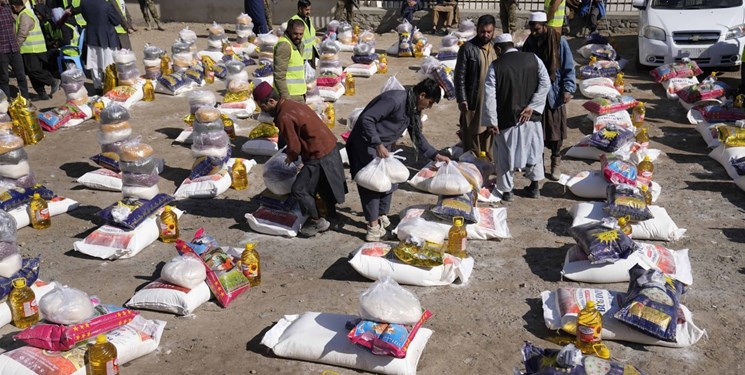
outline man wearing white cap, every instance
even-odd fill
[[[559,180],[561,156],[560,152],[563,140],[567,138],[567,112],[565,104],[570,101],[576,89],[575,73],[572,55],[569,45],[565,38],[553,29],[547,26],[547,18],[544,12],[533,12],[529,18],[530,35],[526,40],[523,46],[523,51],[535,53],[542,61],[546,67],[551,81],[551,86],[547,98],[546,107],[543,113],[543,123],[545,147],[551,150],[551,172],[548,178],[555,181]]]
[[[494,147],[498,190],[502,192],[502,200],[512,201],[513,173],[520,168],[531,181],[525,192],[528,197],[536,198],[540,196],[539,183],[544,177],[542,152],[543,148],[543,132],[541,122],[541,114],[545,107],[546,99],[550,86],[550,78],[542,61],[532,53],[519,52],[515,48],[510,34],[502,34],[495,39],[495,47],[498,57],[490,66],[485,85],[484,117],[483,122],[495,134]]]

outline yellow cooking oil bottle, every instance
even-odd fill
[[[637,185],[649,185],[652,180],[654,172],[654,165],[651,160],[649,156],[645,156],[643,160],[638,164],[637,169]]]
[[[464,223],[464,218],[461,216],[457,216],[453,218],[453,224],[448,233],[447,253],[460,258],[466,258],[468,255],[466,250],[467,248],[467,232]]]
[[[617,219],[618,224],[623,233],[630,237],[631,237],[632,233],[632,228],[629,221],[629,217],[628,216],[624,216]]]
[[[176,241],[179,237],[179,233],[178,218],[175,212],[173,212],[171,206],[165,206],[163,211],[160,216],[160,240],[165,243],[172,243]]]
[[[644,196],[646,204],[649,205],[653,204],[652,203],[652,194],[650,190],[648,185],[642,185],[640,189],[641,189],[642,195]]]
[[[143,99],[141,99],[145,102],[151,102],[155,100],[154,86],[151,80],[146,80],[145,84],[143,86]]]
[[[377,73],[382,74],[387,74],[388,70],[388,64],[387,55],[384,53],[380,55],[379,60],[379,64]]]
[[[39,193],[34,193],[33,197],[28,207],[28,211],[32,228],[37,229],[45,229],[51,227],[51,221],[50,214],[46,200],[40,197]]]
[[[249,281],[251,287],[257,287],[261,282],[260,257],[258,252],[255,248],[255,244],[251,243],[247,243],[241,257],[241,268],[244,275]]]
[[[621,94],[625,93],[624,92],[625,87],[624,74],[619,72],[616,76],[614,82],[614,88]]]
[[[31,326],[39,321],[39,310],[34,291],[27,285],[25,278],[17,278],[12,281],[13,288],[10,292],[8,298],[10,304],[13,326],[23,329]]]
[[[636,135],[635,139],[637,143],[638,143],[643,146],[648,144],[650,139],[649,138],[648,131],[646,127],[642,127]]]
[[[350,72],[346,72],[345,87],[345,91],[344,95],[347,96],[355,96],[356,92],[355,84],[355,80],[353,76]]]
[[[632,110],[632,123],[634,127],[639,128],[643,127],[646,112],[645,103],[640,101]]]
[[[324,121],[326,125],[329,129],[333,129],[335,125],[335,109],[333,103],[328,103],[327,107],[324,110]]]
[[[248,186],[247,172],[243,159],[237,158],[234,163],[231,169],[231,181],[232,179],[231,187],[236,190],[245,190]]]
[[[594,301],[587,301],[586,305],[579,313],[577,317],[576,342],[576,346],[584,354],[594,354],[601,358],[607,359],[610,358],[610,352],[607,347],[603,344],[601,335],[602,329],[602,314],[597,310]]]
[[[96,342],[88,348],[87,354],[86,375],[118,375],[119,371],[118,356],[116,347],[111,343],[109,342],[104,334],[96,335]]]

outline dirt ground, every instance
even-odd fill
[[[179,201],[176,205],[187,212],[181,221],[182,238],[190,239],[196,229],[203,227],[223,244],[236,246],[247,237],[257,242],[262,259],[262,285],[237,299],[227,310],[210,301],[186,318],[143,310],[144,317],[168,321],[159,351],[123,366],[122,373],[137,374],[160,373],[165,374],[238,373],[273,374],[320,373],[328,369],[347,375],[357,371],[275,357],[259,344],[264,333],[283,315],[314,311],[356,314],[359,294],[372,284],[348,266],[347,255],[363,242],[365,228],[355,184],[348,180],[349,194],[340,209],[341,227],[312,239],[286,239],[256,234],[250,230],[243,216],[258,206],[251,198],[263,190],[260,167],[267,158],[255,158],[260,164],[249,173],[250,188],[243,191],[230,190],[216,199]],[[648,103],[648,121],[653,128],[651,145],[665,152],[656,164],[655,179],[664,187],[658,204],[665,207],[678,226],[689,229],[684,238],[667,246],[674,249],[689,248],[695,281],[683,300],[693,313],[696,324],[708,331],[708,338],[687,349],[672,349],[608,341],[614,359],[635,364],[649,374],[739,373],[743,367],[739,353],[745,352],[743,296],[745,281],[745,197],[717,162],[707,157],[706,144],[685,118],[685,112],[677,102],[666,100],[661,86],[650,79],[647,71],[636,72],[633,63],[625,70],[631,95]],[[502,241],[471,241],[469,250],[477,262],[469,284],[450,287],[408,287],[434,315],[425,325],[434,331],[417,368],[421,374],[509,374],[520,362],[519,348],[525,339],[542,346],[557,347],[546,339],[557,335],[544,326],[539,292],[563,287],[602,287],[625,292],[627,284],[589,285],[561,280],[559,272],[566,252],[574,242],[566,233],[572,222],[567,210],[580,200],[556,183],[544,182],[540,200],[518,196],[508,205],[508,224],[513,238]],[[78,127],[50,134],[38,145],[28,147],[29,161],[38,180],[60,195],[79,200],[81,207],[70,214],[54,217],[52,227],[41,232],[26,227],[18,232],[23,256],[42,255],[41,278],[79,288],[109,303],[123,304],[140,288],[158,276],[162,265],[176,254],[174,246],[156,242],[133,258],[111,262],[90,258],[73,251],[73,242],[94,231],[93,213],[121,198],[119,193],[87,190],[77,185],[76,178],[95,168],[87,158],[100,151],[95,139],[96,123],[91,120]],[[161,192],[172,193],[189,172],[192,162],[189,148],[172,142],[184,126],[181,120],[188,110],[187,98],[158,95],[155,102],[136,104],[131,110],[134,133],[142,136],[168,164],[159,184]],[[428,111],[425,136],[439,149],[456,143],[457,105],[445,100]],[[337,119],[344,119],[353,108],[363,106],[378,93],[389,75],[377,75],[369,79],[357,78],[357,96],[341,98],[336,104]],[[131,39],[139,57],[145,42],[169,49],[183,24],[172,23],[165,32],[139,30]],[[579,94],[569,105],[570,131],[565,148],[577,142],[583,134],[591,133],[591,123],[586,118]],[[405,85],[416,84],[416,69],[422,60],[410,58],[390,58],[390,71]],[[414,204],[434,203],[437,197],[417,192],[405,185],[394,195],[392,214]],[[621,55],[633,60],[636,36],[615,36],[615,44]],[[562,170],[568,174],[599,168],[599,164],[566,159]],[[241,120],[233,154],[241,157],[240,147],[255,120]],[[7,350],[19,345],[10,338],[16,330],[8,325],[1,330],[0,348]],[[426,162],[414,160],[408,139],[403,140],[412,174]],[[189,25],[200,34],[199,49],[206,47],[206,25]],[[395,40],[393,33],[378,36],[378,49],[387,47]],[[64,102],[60,93],[51,101],[36,104],[44,109]],[[739,73],[728,72],[723,79],[737,85]],[[219,82],[206,88],[220,93],[225,87]],[[346,128],[341,120],[333,131],[339,136]],[[528,184],[526,179],[516,178],[517,190]],[[351,64],[350,53],[343,53],[343,62]],[[431,37],[434,46],[439,46],[439,37]],[[582,41],[572,40],[575,49]]]

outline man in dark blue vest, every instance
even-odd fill
[[[503,34],[495,39],[495,47],[498,57],[491,65],[487,74],[484,97],[483,122],[494,134],[494,146],[497,180],[497,189],[502,193],[504,201],[512,201],[513,173],[517,170],[523,170],[531,183],[525,190],[528,197],[536,198],[540,196],[539,181],[544,180],[543,151],[543,130],[541,122],[541,114],[545,108],[547,95],[551,84],[549,76],[543,62],[533,53],[519,52],[515,48],[510,34]]]

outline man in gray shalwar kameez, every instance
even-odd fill
[[[485,98],[482,122],[495,134],[494,146],[497,180],[497,189],[502,192],[504,201],[511,201],[514,184],[512,175],[517,169],[524,170],[527,178],[531,180],[531,184],[526,190],[527,196],[535,198],[540,197],[539,182],[544,179],[543,152],[544,143],[541,114],[544,109],[548,92],[551,84],[549,76],[543,63],[535,54],[520,52],[515,49],[510,34],[503,34],[495,39],[495,47],[499,58],[490,65],[485,85]]]

